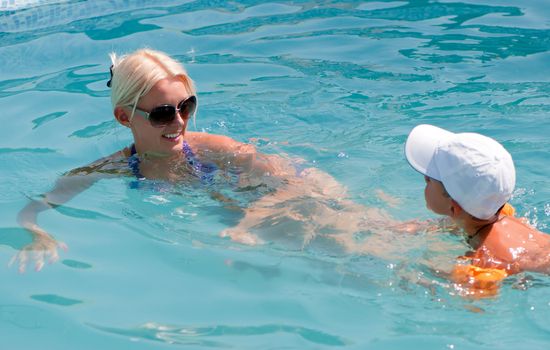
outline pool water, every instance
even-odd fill
[[[131,134],[116,123],[112,115],[108,90],[109,52],[125,53],[145,46],[165,51],[183,62],[198,86],[200,105],[196,123],[191,129],[228,135],[240,141],[253,143],[263,152],[299,157],[345,184],[354,202],[383,209],[400,220],[435,217],[423,205],[423,178],[409,167],[403,156],[403,145],[409,131],[417,124],[430,123],[455,131],[477,131],[498,139],[511,153],[517,166],[517,187],[511,202],[520,214],[541,230],[550,233],[550,163],[547,158],[550,147],[550,10],[545,1],[276,1],[0,1],[0,177],[0,349],[199,349],[222,348],[249,349],[413,349],[547,349],[550,343],[550,277],[531,272],[508,278],[497,297],[478,300],[463,299],[446,280],[433,273],[434,266],[449,267],[467,248],[459,236],[422,234],[403,236],[393,233],[377,241],[386,254],[347,254],[329,244],[303,246],[281,227],[281,237],[252,248],[218,236],[219,232],[235,224],[240,217],[208,197],[204,188],[184,186],[169,192],[129,188],[130,178],[104,179],[59,208],[41,213],[37,222],[69,247],[57,263],[21,273],[7,263],[31,238],[16,222],[17,213],[32,198],[49,190],[61,174],[119,150],[132,142]]]

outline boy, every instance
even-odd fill
[[[447,216],[463,231],[467,242],[473,249],[468,255],[472,265],[466,267],[457,266],[453,274],[455,281],[471,283],[482,289],[483,282],[490,282],[493,277],[497,280],[522,271],[531,271],[550,274],[550,236],[527,225],[524,221],[504,214],[502,209],[510,198],[515,187],[515,169],[511,155],[496,141],[488,137],[474,133],[455,133],[430,125],[418,125],[409,134],[405,147],[405,154],[408,161],[413,168],[425,176],[426,186],[425,197],[427,208],[438,214]]]

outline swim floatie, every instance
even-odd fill
[[[470,265],[456,265],[451,275],[453,281],[457,289],[463,296],[482,297],[492,296],[497,295],[500,282],[508,276],[508,274],[504,269],[488,268],[484,268],[469,264]]]
[[[501,210],[500,213],[507,216],[514,216],[515,214],[515,209],[511,204],[507,203],[506,203]]]
[[[493,296],[497,294],[501,281],[505,279],[509,274],[505,269],[491,268],[484,268],[470,264],[459,264],[454,267],[451,275],[451,279],[455,284],[456,289],[464,296],[481,297]],[[506,216],[515,216],[515,209],[511,204],[506,203],[499,213]],[[470,260],[470,258],[465,257],[461,257],[461,259]]]

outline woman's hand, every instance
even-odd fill
[[[391,229],[400,233],[415,234],[422,232],[435,232],[441,228],[438,222],[430,220],[425,220],[425,221],[413,219],[408,221],[403,222],[390,226],[390,230]]]
[[[407,221],[401,222],[390,226],[391,229],[396,231],[402,233],[414,234],[423,232],[423,233],[446,232],[454,234],[458,234],[460,231],[459,227],[448,218],[442,218],[433,220],[435,219],[421,220],[414,219]]]
[[[54,263],[59,259],[59,255],[57,249],[61,248],[66,251],[68,248],[66,244],[55,240],[46,231],[35,225],[31,228],[27,228],[33,233],[33,241],[29,244],[23,247],[10,261],[9,266],[12,266],[13,264],[18,262],[19,267],[18,269],[20,273],[26,272],[25,271],[27,264],[32,264],[34,261],[35,271],[40,271],[43,267],[46,260],[49,263]]]

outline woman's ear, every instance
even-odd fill
[[[121,107],[115,107],[114,112],[115,119],[122,125],[128,127],[130,127],[130,119],[128,115],[125,110]]]

